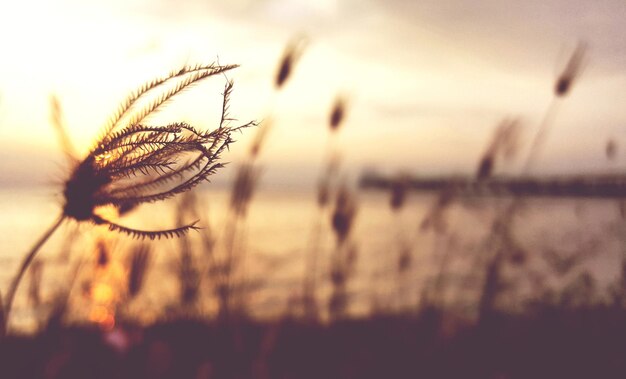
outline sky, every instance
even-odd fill
[[[528,144],[551,100],[554,80],[579,41],[588,45],[584,69],[572,92],[560,105],[535,169],[537,174],[607,172],[620,172],[626,164],[626,71],[626,38],[623,34],[626,6],[624,0],[531,0],[527,1],[391,0],[237,0],[233,1],[113,0],[98,2],[66,0],[5,2],[0,7],[0,161],[0,185],[32,184],[63,180],[67,172],[49,119],[51,94],[59,97],[71,140],[84,155],[105,122],[128,92],[156,76],[160,76],[187,62],[241,64],[227,75],[236,82],[230,112],[241,121],[271,119],[274,126],[261,157],[267,182],[313,184],[329,145],[328,115],[334,99],[340,94],[349,99],[346,118],[333,143],[340,152],[346,172],[354,176],[367,168],[389,173],[404,171],[425,175],[472,174],[498,122],[506,117],[520,117],[524,141]],[[186,121],[209,130],[218,124],[220,95],[225,79],[217,76],[192,89],[161,113],[154,122]],[[284,47],[295,38],[306,39],[306,47],[285,87],[276,92],[272,82]],[[235,163],[242,159],[255,133],[247,132],[232,147],[227,159]],[[616,160],[608,161],[604,153],[607,140],[614,140],[619,148]],[[503,172],[516,172],[516,163],[498,168]]]

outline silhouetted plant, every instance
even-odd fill
[[[331,319],[335,320],[344,317],[346,314],[348,303],[348,298],[347,287],[349,279],[354,275],[356,260],[358,256],[358,250],[355,244],[350,242],[349,238],[352,231],[357,210],[357,204],[353,193],[343,183],[338,192],[335,201],[335,206],[332,214],[331,221],[332,229],[336,238],[336,246],[331,256],[330,269],[330,280],[332,288],[328,308]]]
[[[508,255],[518,251],[513,235],[512,226],[515,216],[522,204],[520,198],[516,197],[493,219],[492,232],[485,242],[486,253],[488,256],[484,282],[479,305],[479,314],[481,318],[492,311],[501,286],[501,271]],[[555,81],[553,94],[553,98],[533,139],[522,168],[522,174],[528,174],[532,169],[539,155],[541,146],[547,138],[547,133],[556,114],[559,101],[569,94],[573,85],[580,75],[583,61],[585,58],[586,46],[581,42],[573,52],[567,64]]]
[[[112,206],[123,212],[140,204],[160,201],[189,190],[204,181],[224,164],[218,161],[233,140],[231,134],[256,123],[252,122],[236,127],[229,126],[228,103],[233,86],[230,81],[226,84],[221,118],[218,128],[212,131],[203,131],[180,121],[162,126],[148,126],[143,122],[147,117],[174,98],[180,92],[201,80],[233,69],[236,65],[221,66],[212,64],[207,65],[185,66],[163,77],[150,81],[128,96],[104,127],[104,132],[84,159],[76,163],[63,191],[65,203],[61,214],[52,226],[25,257],[7,293],[5,311],[8,317],[16,290],[21,278],[38,250],[65,219],[73,219],[80,222],[88,221],[137,238],[155,238],[180,236],[193,229],[197,229],[196,222],[167,230],[145,231],[120,225],[106,218],[97,211],[101,206]],[[57,114],[53,119],[61,119]]]
[[[491,141],[483,155],[479,164],[476,176],[477,180],[483,180],[489,178],[493,173],[496,164],[499,159],[509,160],[513,158],[516,152],[519,138],[519,122],[515,119],[505,119],[497,127]]]
[[[280,61],[280,62],[275,79],[275,85],[277,89],[282,88],[290,76],[295,64],[300,58],[303,52],[307,42],[305,38],[301,37],[293,39],[287,46]]]

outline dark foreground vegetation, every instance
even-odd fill
[[[495,315],[487,321],[470,326],[456,326],[436,311],[424,311],[418,316],[379,316],[369,319],[342,321],[328,325],[305,323],[288,319],[273,323],[247,322],[241,321],[218,325],[189,319],[165,321],[145,328],[132,325],[121,325],[112,331],[104,332],[94,327],[59,327],[52,324],[36,336],[11,336],[0,345],[0,358],[3,378],[319,378],[622,378],[626,376],[626,312],[606,308],[571,311],[546,309],[531,316]]]

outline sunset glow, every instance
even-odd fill
[[[452,12],[454,2],[427,2],[420,6],[407,1],[379,2],[324,1],[310,5],[299,1],[275,0],[258,3],[241,1],[230,6],[199,2],[174,10],[168,2],[149,3],[107,3],[91,6],[70,2],[42,2],[27,23],[15,21],[31,9],[15,3],[1,18],[2,34],[22,34],[22,39],[6,40],[0,80],[2,124],[14,127],[0,129],[3,144],[12,155],[38,150],[53,160],[58,151],[49,124],[47,98],[52,92],[60,98],[71,139],[80,147],[88,146],[124,94],[147,78],[164,73],[180,63],[211,60],[242,65],[230,75],[243,90],[233,100],[242,119],[266,117],[272,104],[276,127],[264,159],[270,164],[269,178],[287,178],[294,172],[284,161],[289,156],[310,170],[323,154],[325,123],[331,102],[338,93],[347,93],[353,100],[342,139],[347,160],[354,171],[372,166],[425,171],[467,172],[495,124],[505,115],[518,115],[524,118],[528,135],[532,133],[550,95],[552,81],[578,39],[584,39],[590,47],[589,60],[578,88],[546,149],[544,171],[566,170],[605,171],[600,147],[609,135],[620,139],[626,119],[620,107],[626,92],[626,74],[617,69],[626,57],[626,48],[619,26],[626,13],[621,1],[606,1],[591,13],[584,2],[551,1],[541,17],[555,17],[551,23],[532,23],[539,3],[517,4],[514,17],[497,2],[488,0],[472,5],[482,12]],[[284,44],[295,35],[305,35],[310,41],[296,73],[282,95],[269,102],[272,78]],[[215,125],[216,111],[206,109],[207,99],[220,93],[221,83],[208,83],[192,90],[193,95],[171,113],[184,113],[189,122],[207,126]],[[10,162],[4,168],[6,180],[19,173]],[[560,5],[573,9],[563,17],[556,17]],[[626,166],[626,159],[619,159],[610,169]],[[558,142],[562,134],[570,135],[567,145]],[[155,121],[168,122],[168,111]],[[490,32],[511,20],[507,28]],[[576,34],[568,31],[583,26]],[[392,154],[385,146],[394,146]]]

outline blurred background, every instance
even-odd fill
[[[532,176],[620,174],[626,166],[626,156],[621,148],[626,130],[626,40],[623,35],[626,5],[622,0],[582,1],[558,0],[515,3],[492,0],[466,1],[291,0],[183,1],[70,1],[10,2],[2,5],[0,16],[0,187],[2,283],[7,284],[17,260],[61,204],[60,190],[69,173],[53,127],[51,98],[57,102],[61,120],[78,151],[84,156],[120,100],[141,84],[185,64],[203,63],[240,64],[240,68],[196,85],[150,119],[155,126],[182,120],[203,129],[218,127],[223,87],[227,77],[235,82],[230,111],[241,123],[257,119],[267,131],[259,154],[249,157],[259,130],[244,131],[225,158],[232,163],[213,176],[212,183],[201,187],[205,223],[221,229],[232,212],[247,220],[243,228],[252,258],[266,261],[278,278],[266,279],[281,294],[255,298],[275,312],[295,293],[283,290],[303,274],[307,252],[313,245],[331,256],[341,229],[335,214],[353,217],[339,196],[344,187],[354,191],[363,172],[390,178],[401,171],[410,177],[473,177],[497,126],[506,116],[519,119],[519,159],[499,162],[488,175],[516,176],[522,169],[532,141],[554,97],[555,82],[582,41],[586,52],[572,89],[552,120],[534,164],[526,173]],[[360,246],[356,292],[363,298],[354,308],[365,314],[378,290],[384,298],[384,286],[368,292],[365,287],[388,273],[378,271],[390,246],[407,245],[416,259],[424,259],[412,275],[432,275],[434,265],[447,266],[435,251],[463,249],[489,234],[490,217],[498,214],[498,201],[483,199],[455,210],[448,223],[469,236],[453,238],[452,244],[442,248],[436,237],[415,237],[446,200],[438,191],[414,195],[399,217],[384,190],[361,193],[353,236]],[[602,234],[621,217],[620,202],[596,200],[539,200],[531,204],[520,232],[527,250],[547,250],[545,233],[566,250],[600,238],[601,258],[587,262],[581,272],[589,271],[606,286],[620,276],[621,244],[617,234]],[[142,226],[158,228],[174,224],[181,205],[175,201],[130,216]],[[254,165],[254,200],[247,212],[238,211],[234,201],[238,171],[247,164]],[[336,200],[319,200],[326,166],[334,166]],[[423,297],[424,284],[440,277],[413,281],[409,304]],[[277,85],[279,69],[286,58],[292,59],[287,79]],[[326,266],[318,274],[333,270],[332,258],[319,258]],[[62,242],[63,235],[47,249],[50,257]],[[332,110],[340,109],[342,116],[333,125]],[[173,258],[160,253],[164,266]],[[383,270],[395,270],[395,258]],[[406,264],[407,255],[397,258]]]

